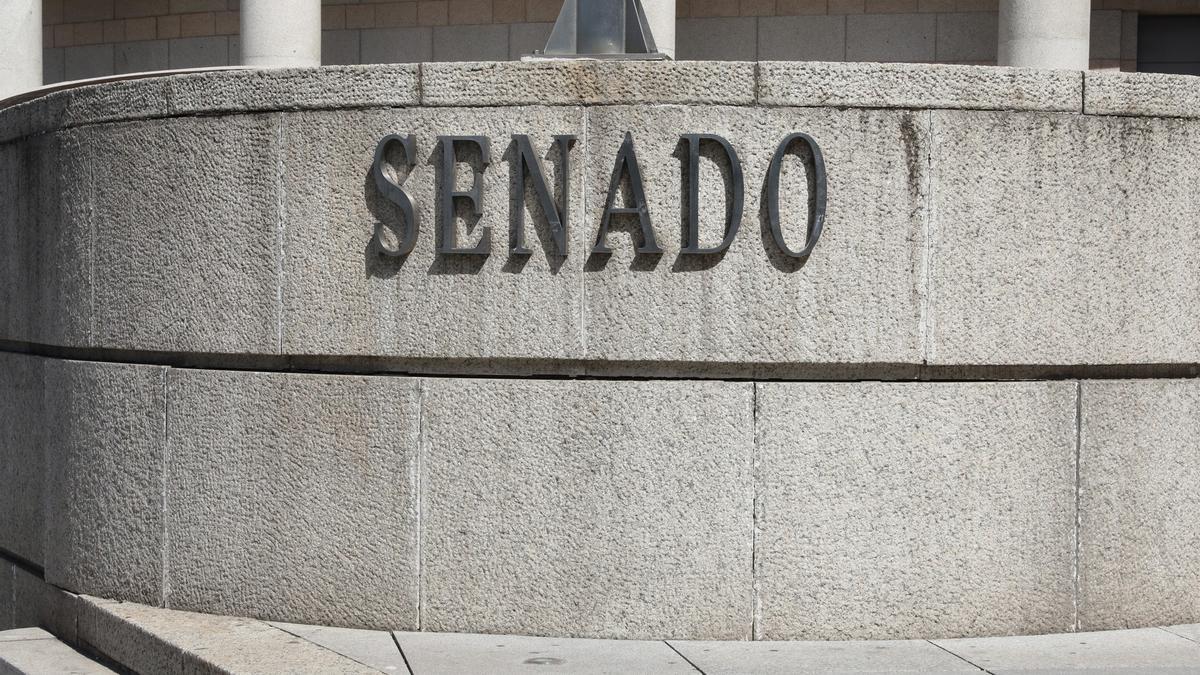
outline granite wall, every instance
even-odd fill
[[[879,64],[613,63],[433,64],[191,74],[92,85],[60,91],[0,111],[0,256],[0,553],[11,567],[73,592],[199,611],[341,626],[636,638],[811,639],[947,637],[1089,630],[1200,621],[1200,593],[1186,583],[1200,565],[1195,465],[1200,274],[1194,180],[1200,148],[1200,91],[1190,77]],[[726,252],[705,256],[680,252],[690,186],[683,133],[720,134],[737,153],[745,187],[739,232]],[[799,131],[814,137],[827,171],[824,229],[809,258],[788,257],[769,232],[767,171],[782,138]],[[460,208],[450,224],[464,247],[490,233],[490,256],[439,254],[442,134],[486,136],[491,163],[459,144],[458,191],[480,170],[480,216]],[[631,131],[658,255],[635,252],[646,237],[635,215],[613,215],[606,256],[592,249],[625,133]],[[780,210],[784,238],[800,249],[816,206],[816,159],[791,145],[781,157]],[[413,134],[415,158],[384,153],[383,173],[412,197],[421,231],[410,255],[386,256],[404,220],[371,177],[377,142],[387,133]],[[716,245],[733,201],[731,162],[705,145],[697,172],[701,243]],[[566,256],[558,255],[534,187],[517,181],[513,134],[528,134],[567,219]],[[0,578],[0,622],[21,616],[13,579]],[[523,213],[529,254],[510,252],[516,211]],[[575,136],[565,164],[551,148],[561,135]]]

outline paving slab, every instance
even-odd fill
[[[1167,631],[1195,642],[1200,643],[1200,624],[1187,624],[1183,625],[1166,626],[1161,628]]]
[[[80,596],[80,640],[123,666],[138,672],[167,673],[378,673],[373,669],[263,622],[251,619],[176,611]]]
[[[9,629],[0,632],[0,642],[7,642],[28,640],[55,639],[53,635],[40,628],[32,627],[27,628]]]
[[[365,665],[387,672],[405,673],[409,670],[391,632],[307,625],[278,622],[267,622],[271,625]]]
[[[933,643],[996,675],[1007,673],[1053,673],[1066,671],[1135,672],[1157,673],[1196,672],[1200,667],[1200,645],[1158,627],[1132,630],[1032,636],[937,640]]]
[[[469,672],[501,674],[514,673],[568,673],[572,675],[591,675],[640,672],[693,674],[697,671],[667,644],[660,641],[637,641],[495,635],[397,632],[396,638],[415,675],[455,674]]]
[[[745,642],[723,641],[670,641],[670,645],[706,675],[717,675],[737,673],[791,673],[795,672],[848,673],[856,674],[910,672],[935,673],[978,673],[979,669],[960,658],[925,640],[899,641],[767,641]]]
[[[18,674],[25,675],[98,675],[114,671],[84,656],[42,629],[28,629],[22,633],[30,636],[22,639],[6,640],[4,634],[0,634],[0,675]]]

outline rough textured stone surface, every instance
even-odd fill
[[[672,641],[670,645],[706,675],[731,675],[739,673],[774,673],[797,672],[850,674],[911,672],[928,673],[980,673],[979,669],[926,641],[827,641],[821,642],[739,641]]]
[[[94,232],[94,345],[101,347],[229,353],[278,352],[279,209],[281,168],[277,160],[279,116],[263,115],[214,118],[193,117],[83,128],[70,132],[85,148],[84,162],[89,164],[86,219],[69,223],[75,231]]]
[[[416,105],[418,101],[418,66],[414,64],[383,64],[363,66],[331,66],[318,69],[291,69],[235,70],[181,75],[168,78],[169,98],[172,114],[290,110],[329,108],[384,107]]]
[[[21,640],[6,641],[0,638],[0,674],[44,675],[97,675],[115,672],[110,669],[89,659],[43,630],[35,629],[38,633]]]
[[[584,145],[583,114],[577,109],[527,108],[517,117],[508,109],[399,110],[304,114],[288,117],[285,128],[285,262],[283,348],[286,353],[364,354],[415,357],[486,358],[516,357],[567,358],[582,355],[582,273],[590,226],[581,219]],[[556,158],[552,134],[575,134],[579,139],[572,154],[568,258],[554,256],[545,219],[530,186],[524,201],[526,245],[534,252],[529,256],[509,256],[511,134],[530,134],[536,152]],[[470,247],[480,240],[482,228],[490,228],[492,254],[486,258],[436,254],[441,151],[436,135],[454,132],[489,136],[492,163],[482,177],[483,216],[472,226],[458,218],[458,246]],[[376,143],[387,133],[416,135],[416,166],[402,184],[413,201],[421,232],[412,254],[400,259],[383,256],[372,235],[378,222],[396,234],[403,221],[399,211],[379,195],[370,174]],[[473,165],[469,146],[459,146],[458,190],[469,190]],[[542,159],[548,174],[557,171],[549,160]],[[556,175],[547,182],[556,191],[559,181]]]
[[[1074,520],[1075,384],[1070,382],[1032,383],[774,383],[757,385],[758,457],[757,556],[760,632],[763,639],[864,639],[1070,631],[1073,623],[1072,586]]]
[[[1200,290],[1191,234],[1200,209],[1188,193],[1198,143],[1192,120],[996,112],[877,110],[878,106],[1028,107],[1049,110],[1079,92],[1076,73],[884,64],[612,63],[435,64],[426,68],[427,100],[443,77],[446,96],[471,94],[470,107],[356,109],[360,106],[414,104],[416,71],[409,65],[270,72],[228,71],[84,86],[5,109],[0,119],[16,124],[36,104],[52,124],[119,119],[121,111],[187,117],[83,126],[0,148],[0,174],[6,189],[39,196],[10,202],[0,235],[13,242],[0,261],[0,338],[59,345],[235,354],[370,355],[394,359],[523,360],[562,372],[589,369],[590,362],[746,365],[739,376],[773,373],[755,368],[846,364],[1055,365],[1197,362],[1196,340],[1180,339],[1200,323],[1186,300]],[[540,152],[553,132],[575,132],[571,257],[551,265],[538,245],[529,261],[507,254],[511,134],[532,131]],[[679,131],[721,131],[738,149],[748,178],[743,230],[728,255],[706,259],[679,257]],[[830,174],[827,230],[807,266],[791,266],[763,240],[762,186],[767,162],[782,132],[813,131],[825,150]],[[493,231],[493,255],[485,261],[433,254],[436,224],[435,136],[450,132],[487,134],[494,144],[480,225]],[[424,224],[419,248],[403,262],[382,257],[370,241],[375,224],[398,220],[367,176],[374,144],[384,132],[416,132],[420,162],[406,181]],[[634,130],[663,257],[631,256],[627,216],[613,229],[618,251],[607,261],[589,256],[620,136]],[[707,242],[715,237],[723,182],[709,154],[701,177]],[[753,104],[754,100],[713,94],[710,88],[752,85],[760,67],[763,107],[710,105],[710,100]],[[570,106],[474,107],[526,102],[504,91],[546,91]],[[356,110],[201,117],[194,113],[318,108],[342,103]],[[540,244],[538,207],[525,195],[529,239]],[[785,194],[791,226],[803,215],[801,190]],[[675,90],[693,92],[697,106],[670,106]],[[583,94],[553,78],[589,85]],[[583,108],[580,102],[636,102]],[[454,85],[470,81],[492,93]]]
[[[422,630],[655,638],[684,635],[715,639],[747,639],[751,623],[751,453],[753,441],[752,390],[748,383],[476,380],[440,379],[425,382],[422,533]]]
[[[1200,645],[1157,628],[1117,632],[1080,633],[1022,637],[1004,637],[973,639],[938,640],[934,643],[959,655],[989,672],[1004,675],[1011,673],[1113,672],[1130,673],[1179,673],[1193,671],[1200,662]]]
[[[1084,96],[1080,72],[1014,68],[924,64],[795,62],[781,61],[759,63],[759,104],[770,105],[904,108],[1030,110],[1079,112]]]
[[[417,492],[418,384],[411,379],[185,370],[169,373],[170,441],[167,475],[167,607],[326,625],[354,627],[415,627],[417,623]]]
[[[263,672],[312,673],[375,673],[379,672],[262,622],[249,619],[159,609],[131,603],[119,603],[81,596],[80,640],[135,672],[174,674],[258,673]]]
[[[1195,199],[1194,180],[1200,149],[1200,129],[1186,121],[1041,114],[934,111],[933,116],[933,158],[927,361],[932,364],[1084,364],[1193,363],[1200,360],[1200,323],[1200,238],[1194,225],[1200,220],[1200,201]]]
[[[0,352],[0,548],[37,565],[44,564],[45,519],[43,512],[43,477],[46,466],[43,435],[48,426],[43,413],[43,360],[35,357]]]
[[[0,141],[76,126],[122,120],[164,116],[169,110],[165,78],[155,77],[68,87],[46,94],[38,98],[4,109],[0,116]]]
[[[0,146],[0,182],[9,198],[4,199],[0,219],[0,235],[6,243],[0,254],[0,339],[69,346],[86,345],[91,323],[91,262],[90,239],[86,231],[80,232],[75,221],[87,207],[85,176],[94,169],[86,162],[59,162],[60,157],[78,157],[81,153],[78,143],[59,134],[49,134]]]
[[[1084,629],[1099,630],[1200,621],[1200,590],[1194,582],[1200,571],[1200,532],[1195,514],[1200,507],[1200,468],[1196,461],[1196,448],[1200,440],[1200,386],[1193,380],[1163,380],[1159,381],[1085,381],[1082,386],[1082,422],[1080,440],[1080,624]]]
[[[0,142],[56,129],[118,121],[139,120],[180,115],[331,108],[335,107],[404,106],[418,103],[418,67],[414,64],[382,64],[350,67],[332,66],[319,69],[221,70],[162,76],[145,77],[66,88],[5,109],[0,116]]]
[[[47,419],[53,430],[46,438],[46,577],[49,582],[74,591],[157,604],[162,602],[163,470],[166,433],[165,367],[55,360],[45,360],[45,392]]]
[[[1200,118],[1200,84],[1194,76],[1151,73],[1088,72],[1086,76],[1086,93],[1083,110],[1088,114],[1138,116]]]
[[[30,160],[27,142],[0,144],[0,191],[5,197],[0,203],[0,239],[6,243],[0,249],[0,339],[29,341],[30,335],[30,315],[33,305],[31,294],[36,290],[36,282],[31,271],[31,253],[36,232],[34,208],[38,193],[35,179],[31,179]]]
[[[421,100],[423,105],[442,106],[674,103],[719,104],[749,104],[755,100],[755,64],[750,62],[682,61],[601,61],[540,61],[520,62],[422,63]]]
[[[390,632],[306,625],[275,622],[267,622],[278,628],[359,663],[385,672],[406,673],[408,669],[404,658]]]
[[[32,283],[29,341],[61,346],[82,346],[88,343],[93,324],[93,257],[91,232],[84,226],[91,203],[89,197],[90,175],[103,169],[78,159],[84,156],[87,142],[66,132],[27,140],[31,161],[31,169],[37,172],[36,232],[28,260],[36,281]]]
[[[162,615],[151,615],[149,607],[80,595],[78,606],[78,639],[80,643],[135,672],[152,673],[182,673],[185,654],[173,644],[171,638],[158,636],[164,624],[170,625],[166,617],[178,614],[191,616],[181,612],[168,612]],[[209,617],[209,621],[216,624],[235,621],[221,617]]]
[[[638,672],[693,674],[697,671],[666,644],[662,642],[623,641],[618,643],[607,640],[496,635],[474,635],[397,632],[396,638],[414,672],[424,675],[456,675],[462,673],[486,673],[560,672],[575,675],[598,675],[606,673],[630,673]]]
[[[77,620],[79,608],[79,597],[47,583],[41,578],[17,566],[13,572],[13,627],[43,627],[65,641],[74,642],[77,637]]]
[[[584,275],[586,357],[597,360],[759,363],[919,363],[919,284],[928,144],[926,114],[908,112],[656,106],[652,107],[609,107],[590,111],[587,141],[590,155],[585,218],[593,237],[603,212],[614,161],[626,130],[631,128],[661,257],[634,253],[642,234],[634,216],[614,216],[608,239],[611,257],[590,256]],[[681,255],[681,152],[679,135],[683,130],[719,134],[733,144],[744,172],[745,202],[739,234],[725,255]],[[805,264],[787,257],[776,247],[767,225],[763,198],[769,162],[781,140],[797,130],[815,137],[825,156],[829,194],[823,235]],[[701,244],[713,247],[723,239],[728,164],[718,154],[702,161],[700,177]],[[780,180],[781,221],[791,248],[802,249],[809,215],[805,167],[800,157],[788,154]]]
[[[15,612],[14,591],[14,579],[16,566],[0,558],[0,630],[8,630],[16,627],[14,619]]]

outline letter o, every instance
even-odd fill
[[[776,244],[786,255],[796,258],[804,258],[810,255],[822,233],[826,203],[826,175],[822,152],[814,139],[805,133],[796,132],[786,136],[779,145],[770,163],[767,178],[768,219],[771,232]],[[779,207],[779,181],[782,161],[792,143],[797,140],[807,145],[813,157],[814,191],[814,205],[809,217],[806,244],[802,250],[794,251],[785,244],[780,224]]]

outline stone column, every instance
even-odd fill
[[[999,6],[998,65],[1077,70],[1087,70],[1089,65],[1090,14],[1091,0],[1000,0]]]
[[[676,4],[675,0],[643,0],[642,4],[645,11],[650,30],[656,44],[657,50],[673,59],[675,58],[675,36]]]
[[[42,0],[0,0],[0,99],[37,88],[42,85],[43,70],[42,61]]]
[[[321,0],[242,0],[240,9],[241,21],[241,60],[243,65],[259,67],[300,67],[319,66],[321,62]]]

